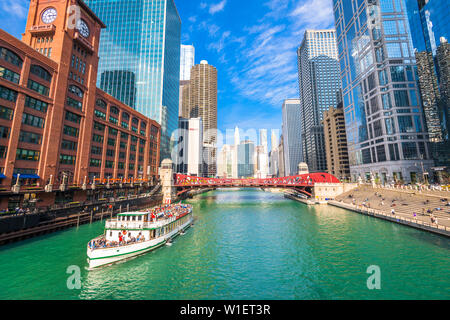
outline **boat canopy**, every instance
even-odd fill
[[[146,215],[149,213],[147,212],[126,212],[124,213],[120,213],[116,215],[118,216],[139,216]]]

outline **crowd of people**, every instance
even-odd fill
[[[135,237],[131,236],[131,234],[126,231],[121,231],[123,232],[119,232],[119,240],[117,241],[109,241],[105,239],[107,238],[102,237],[97,239],[91,240],[88,244],[89,248],[92,249],[107,248],[114,247],[131,244],[145,241],[145,236],[140,232],[137,237]],[[126,236],[127,234],[128,233],[128,237]]]
[[[160,219],[165,219],[173,217],[176,217],[186,213],[191,209],[190,205],[178,203],[179,204],[169,204],[155,208],[153,208],[147,211],[150,215],[152,221],[156,221]]]
[[[124,230],[118,233],[118,241],[108,241],[104,236],[100,238],[92,240],[88,243],[89,249],[107,248],[114,247],[136,243],[145,241],[145,237],[140,231],[137,237],[131,236],[130,232]],[[179,204],[169,204],[144,211],[149,213],[152,221],[156,221],[160,219],[165,219],[173,217],[177,217],[189,212],[192,206],[190,205],[178,203]]]

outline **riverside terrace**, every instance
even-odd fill
[[[393,208],[396,216],[403,217],[416,220],[428,224],[433,225],[432,216],[437,220],[437,225],[441,226],[450,227],[450,191],[418,190],[375,187],[371,185],[360,185],[357,188],[336,197],[336,202],[354,206],[356,209],[368,208],[381,211],[390,215]]]

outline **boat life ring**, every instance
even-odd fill
[[[128,233],[126,232],[128,231],[124,230],[122,231],[123,235],[126,235]]]

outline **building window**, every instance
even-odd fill
[[[30,73],[31,73],[37,76],[46,81],[50,82],[52,78],[51,74],[48,71],[41,67],[37,65],[32,65],[30,68]]]
[[[0,106],[0,118],[8,120],[12,120],[14,112],[13,110],[2,106]]]
[[[110,127],[108,129],[110,135],[117,136],[118,132],[118,130]]]
[[[6,157],[7,151],[7,147],[5,146],[0,146],[0,158],[2,158],[2,159]]]
[[[9,129],[8,127],[0,126],[0,138],[5,139],[9,138]]]
[[[32,90],[40,94],[45,96],[49,96],[49,88],[34,81],[30,79],[29,78],[27,87]]]
[[[110,109],[111,113],[115,114],[119,114],[119,112],[120,112],[118,108],[114,106],[110,106],[112,107]]]
[[[78,87],[74,85],[70,85],[68,88],[69,92],[70,92],[81,98],[83,98],[84,94],[84,92]]]
[[[417,159],[418,156],[417,151],[417,147],[415,142],[404,142],[402,143],[402,147],[403,155],[404,159]]]
[[[47,103],[31,97],[30,96],[26,96],[25,102],[25,106],[33,109],[38,111],[45,112],[43,113],[47,112],[48,104],[49,103]]]
[[[0,67],[0,77],[7,80],[12,82],[18,84],[20,79],[20,75],[19,74],[12,71],[1,66]]]
[[[23,61],[20,57],[10,50],[6,48],[2,47],[0,47],[0,58],[6,61],[19,67],[22,67]]]
[[[40,152],[39,151],[23,149],[18,148],[16,154],[16,159],[19,160],[35,161],[39,161]]]
[[[68,111],[66,111],[65,119],[68,121],[69,121],[79,124],[81,121],[81,116],[78,115]]]
[[[405,90],[396,90],[394,91],[394,95],[395,105],[398,107],[408,106],[410,105],[409,103],[408,92]]]
[[[105,163],[105,168],[114,168],[114,161],[112,161],[106,160]]]
[[[100,107],[101,108],[106,109],[107,105],[106,102],[100,99],[97,99],[96,102],[96,106]]]
[[[97,155],[101,155],[102,153],[102,148],[100,147],[92,146],[91,150],[91,154]]]
[[[94,115],[98,118],[102,118],[100,119],[106,120],[106,114],[100,111],[96,110],[94,110]]]
[[[73,141],[66,140],[62,140],[61,149],[66,150],[73,150],[73,151],[77,150],[77,142]]]
[[[111,116],[110,115],[109,120],[110,122],[117,125],[118,123],[118,119]]]
[[[82,102],[76,100],[70,97],[67,97],[67,105],[76,109],[81,110],[82,108]]]
[[[100,167],[101,165],[101,160],[97,159],[95,159],[91,158],[90,161],[90,166],[95,167]]]
[[[114,157],[115,155],[115,150],[111,149],[107,149],[106,156],[110,157]]]
[[[73,127],[67,126],[65,125],[63,129],[63,133],[70,136],[77,137],[78,137],[79,131],[78,129]]]
[[[76,156],[66,155],[61,154],[60,157],[60,164],[73,165],[75,164],[76,160]]]
[[[108,144],[110,146],[115,146],[115,139],[109,138],[108,139],[107,145]]]
[[[2,86],[0,86],[0,98],[13,102],[16,102],[17,97],[18,93],[15,91]]]
[[[103,143],[103,138],[104,140],[103,136],[97,135],[98,134],[93,134],[93,140],[94,142]]]
[[[95,121],[94,122],[94,126],[93,126],[95,130],[96,130],[104,132],[105,128],[105,125],[102,124]]]
[[[19,140],[20,142],[36,144],[41,144],[42,140],[42,136],[31,132],[21,131],[19,136]]]
[[[32,114],[23,113],[22,124],[24,124],[40,128],[43,128],[44,126],[44,119],[36,116],[30,115]]]

